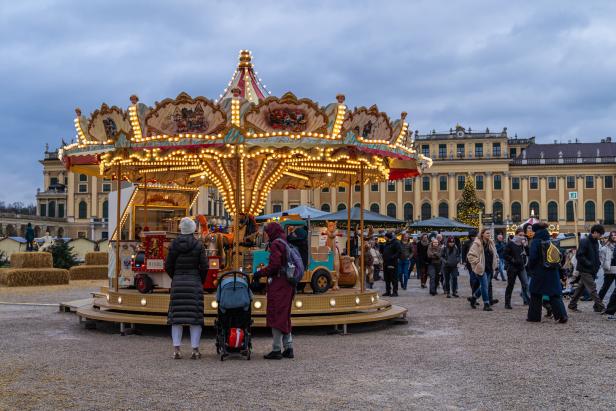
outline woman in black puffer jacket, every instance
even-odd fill
[[[180,222],[180,234],[171,244],[165,264],[165,270],[172,279],[170,301],[168,313],[168,323],[172,328],[172,337],[174,348],[174,359],[181,359],[180,348],[184,325],[190,326],[191,344],[193,350],[191,359],[200,359],[199,344],[204,318],[203,287],[203,281],[208,268],[208,261],[202,242],[194,237],[196,225],[192,219],[185,217]]]

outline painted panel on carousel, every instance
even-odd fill
[[[96,110],[92,115],[87,128],[87,133],[92,139],[103,143],[109,140],[115,142],[121,134],[129,135],[131,132],[130,122],[126,113],[116,106],[110,107],[103,103],[100,109]]]
[[[385,113],[379,112],[377,106],[373,105],[368,109],[364,107],[358,108],[349,113],[343,124],[343,130],[350,132],[360,141],[384,142],[387,143],[395,139],[392,126],[388,117]]]
[[[160,135],[174,135],[186,133],[210,135],[219,132],[225,127],[226,119],[225,113],[221,110],[211,101],[203,97],[192,98],[187,93],[182,93],[175,99],[166,99],[156,105],[156,107],[147,114],[145,121],[146,129],[145,131],[147,136]]]
[[[327,126],[328,120],[326,115],[315,103],[308,99],[297,99],[296,96],[289,92],[284,95],[280,98],[274,97],[270,97],[263,101],[246,113],[245,118],[246,128],[252,129],[256,132],[288,132],[294,134],[313,132],[314,133],[327,133]]]

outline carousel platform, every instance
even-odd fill
[[[338,291],[330,291],[324,294],[300,293],[295,296],[292,312],[292,323],[294,327],[331,326],[342,327],[345,332],[348,324],[367,323],[406,318],[407,309],[393,305],[388,301],[381,299],[376,291],[368,290],[362,293],[357,289],[342,289]],[[93,293],[92,298],[60,303],[60,311],[75,312],[81,321],[99,321],[120,324],[121,334],[127,328],[134,328],[136,324],[159,325],[166,325],[169,297],[169,293],[160,293],[142,294],[135,290],[111,291],[103,287],[99,293]],[[265,295],[255,295],[252,309],[253,327],[265,327],[266,301]],[[205,326],[213,326],[217,311],[217,306],[214,294],[204,294]]]

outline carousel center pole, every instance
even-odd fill
[[[364,166],[363,162],[360,166],[360,229],[359,227],[361,243],[360,244],[361,249],[360,258],[360,274],[361,278],[360,285],[360,291],[362,294],[365,290],[365,248],[364,241],[365,243],[364,232],[364,182]]]
[[[352,178],[350,175],[349,180],[349,182],[347,198],[347,256],[351,256],[351,239],[350,235],[351,231],[351,210],[352,194],[351,190],[352,186]]]
[[[115,292],[119,290],[120,262],[120,252],[121,230],[121,183],[122,167],[121,163],[118,163],[117,167],[116,184],[117,194],[116,217],[116,228],[115,271],[115,275],[113,281],[113,286]]]
[[[235,207],[234,230],[234,269],[238,271],[240,267],[239,248],[239,225],[240,203],[240,167],[240,157],[239,152],[236,152],[236,190]],[[236,150],[238,149],[236,146]]]
[[[147,203],[148,199],[148,192],[147,190],[148,188],[147,173],[144,173],[145,178],[144,179],[144,225],[142,228],[142,233],[148,225],[148,207]]]

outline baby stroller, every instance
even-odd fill
[[[238,353],[250,360],[252,346],[251,341],[251,310],[253,295],[249,287],[247,274],[237,271],[231,271],[218,276],[219,283],[216,294],[216,300],[218,304],[217,317],[214,324],[216,329],[216,348],[222,362],[232,353]]]

